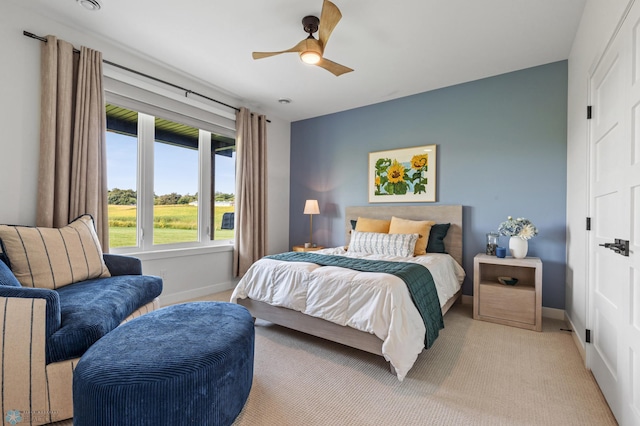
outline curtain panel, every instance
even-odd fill
[[[82,47],[79,55],[75,55],[73,46],[69,43],[47,35],[47,42],[42,45],[41,68],[41,110],[37,218],[37,226],[62,228],[72,220],[86,213],[93,215],[97,234],[104,251],[108,252],[108,237],[106,163],[106,118],[104,104],[102,53]]]
[[[235,235],[234,260],[233,268],[234,276],[239,277],[243,276],[252,264],[266,254],[266,248],[267,232],[266,228],[267,218],[267,171],[266,158],[267,150],[266,119],[264,115],[251,114],[247,108],[241,108],[236,115],[236,160]]]

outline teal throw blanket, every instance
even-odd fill
[[[440,329],[444,328],[442,313],[433,277],[425,266],[415,263],[383,261],[351,258],[340,256],[324,255],[306,252],[289,252],[275,255],[266,256],[266,258],[283,261],[302,262],[307,262],[325,266],[336,266],[364,272],[388,273],[401,278],[406,284],[414,303],[422,317],[426,328],[425,347],[429,348],[437,338]]]

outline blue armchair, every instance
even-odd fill
[[[5,410],[3,417],[10,411],[16,416],[18,412],[23,423],[42,424],[73,418],[72,391],[73,371],[82,354],[95,342],[122,323],[159,308],[158,297],[162,290],[162,279],[154,276],[143,275],[140,260],[132,257],[104,254],[103,258],[112,277],[92,279],[64,286],[58,289],[33,288],[23,287],[13,274],[4,257],[0,252],[0,347],[2,351],[2,361],[0,379],[0,399]]]

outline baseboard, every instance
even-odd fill
[[[196,289],[184,291],[167,295],[160,295],[160,302],[161,306],[165,306],[183,302],[197,298],[232,289],[235,285],[231,282],[225,282],[203,287]]]
[[[562,309],[552,308],[546,307],[542,307],[542,316],[548,318],[559,320],[565,320],[565,311]]]
[[[564,320],[569,324],[571,331],[572,338],[581,357],[583,362],[586,369],[586,349],[583,343],[576,332],[576,328],[571,319],[565,312]]]

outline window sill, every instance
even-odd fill
[[[204,246],[185,248],[165,249],[158,248],[157,250],[143,251],[134,251],[113,249],[110,253],[113,254],[118,254],[135,257],[143,261],[146,260],[152,260],[181,257],[201,255],[216,253],[231,252],[234,248],[233,244],[218,245]]]

